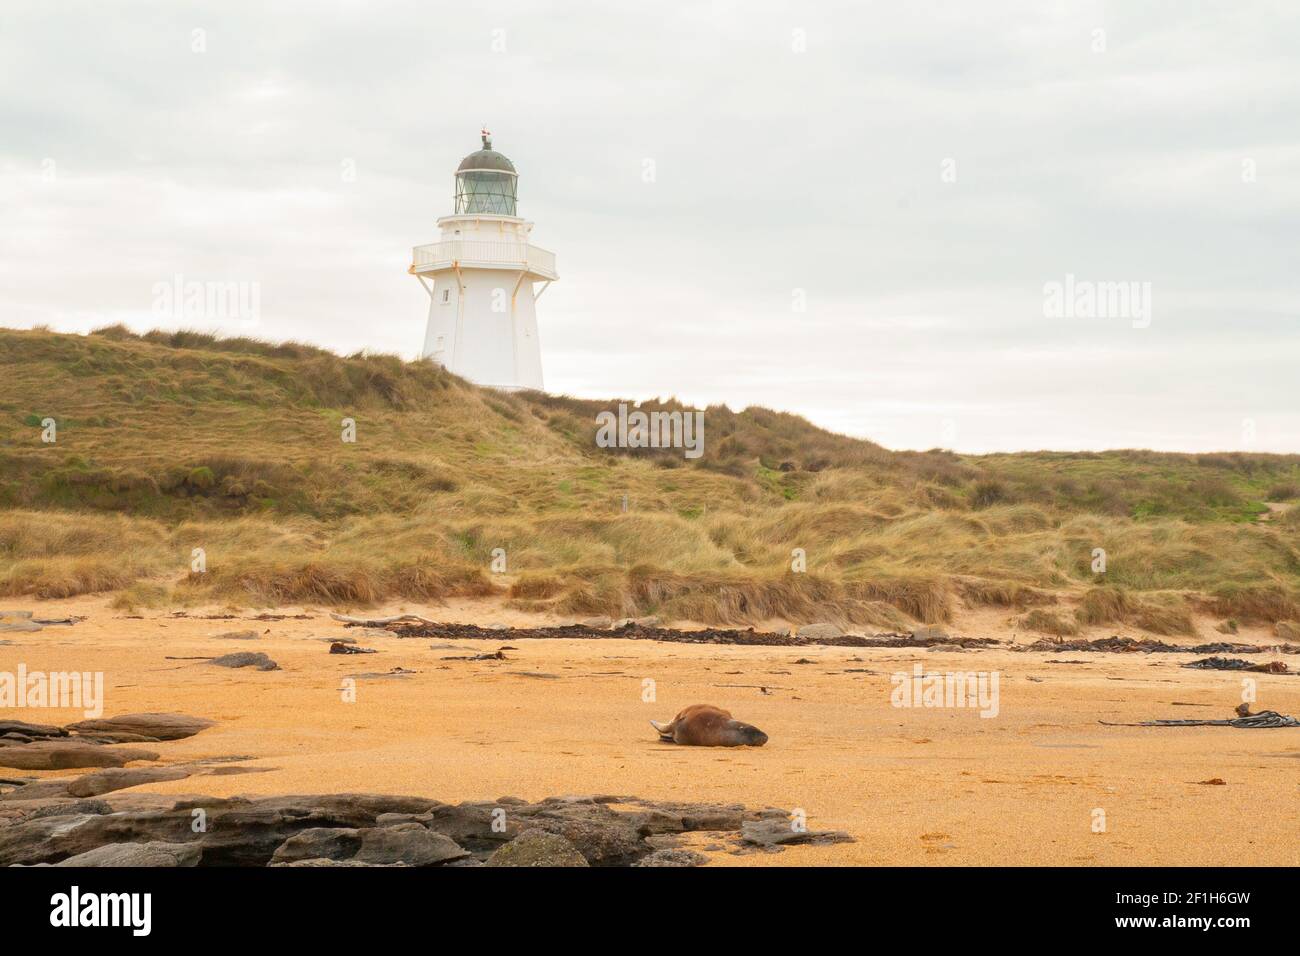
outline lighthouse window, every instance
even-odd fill
[[[445,303],[449,302],[449,289],[444,289],[443,294],[442,301]]]

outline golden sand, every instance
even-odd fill
[[[401,638],[343,627],[317,608],[309,620],[211,620],[151,611],[134,620],[99,598],[9,605],[89,617],[75,626],[0,635],[0,669],[104,671],[105,715],[172,710],[216,719],[218,725],[192,738],[153,745],[162,765],[237,755],[264,773],[196,777],[138,788],[154,792],[226,795],[365,791],[422,795],[445,801],[572,794],[626,794],[651,799],[767,805],[806,812],[809,828],[847,830],[857,842],[748,855],[710,853],[710,865],[899,864],[1300,865],[1300,730],[1104,727],[1098,721],[1230,716],[1247,675],[1258,681],[1258,708],[1300,715],[1300,677],[1189,670],[1183,654],[1018,653],[1010,651],[925,652],[857,648],[706,646],[611,639],[464,641]],[[911,671],[918,660],[927,672],[998,671],[999,714],[983,719],[976,710],[891,707],[891,673]],[[762,749],[686,748],[660,743],[648,722],[699,702],[715,703],[770,734]],[[542,621],[477,602],[404,609],[440,620],[536,624]],[[165,656],[213,656],[243,650],[265,651],[282,666],[280,671],[228,670]],[[1010,638],[1002,615],[986,611],[957,620],[953,633]],[[343,701],[343,678],[398,667],[419,672],[408,677],[358,680],[356,702]],[[67,723],[83,717],[72,710],[26,709],[3,714],[32,722]],[[324,638],[344,636],[380,651],[372,655],[330,655]],[[496,649],[511,644],[504,661],[443,660]],[[254,628],[262,635],[255,641],[215,640],[216,634]],[[1105,832],[1093,832],[1098,810],[1104,812]],[[642,700],[652,679],[655,701]]]

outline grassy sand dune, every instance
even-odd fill
[[[1109,622],[1160,634],[1187,633],[1195,613],[1263,625],[1300,617],[1300,511],[1269,508],[1300,493],[1300,456],[1240,454],[1180,455],[1133,451],[966,456],[943,451],[899,452],[824,431],[793,415],[762,409],[706,409],[704,456],[688,461],[679,449],[599,449],[595,416],[619,402],[483,391],[427,363],[405,363],[391,356],[339,356],[308,346],[112,328],[86,336],[0,330],[0,594],[51,597],[117,591],[120,604],[224,602],[249,605],[301,602],[352,605],[496,595],[520,610],[569,614],[653,614],[712,623],[826,619],[883,627],[950,620],[955,606],[1008,608],[1030,629],[1052,634]],[[355,420],[356,442],[342,441],[343,419]],[[206,571],[190,573],[195,547],[205,554]],[[57,441],[42,442],[44,420],[55,420]],[[795,548],[806,556],[806,574],[791,571]],[[1091,570],[1097,547],[1106,551],[1105,573]],[[508,574],[492,573],[502,548]],[[671,400],[642,408],[678,410]]]

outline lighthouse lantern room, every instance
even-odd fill
[[[481,148],[463,159],[455,175],[455,214],[439,218],[440,241],[415,247],[409,272],[417,277],[431,297],[423,356],[478,384],[505,389],[542,389],[543,384],[535,302],[557,276],[553,254],[528,242],[534,224],[516,216],[518,174],[510,160],[492,148],[491,134],[484,128]]]

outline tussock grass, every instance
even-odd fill
[[[1219,616],[1270,623],[1300,618],[1300,508],[1257,522],[1267,500],[1290,500],[1300,483],[1300,455],[1177,455],[1140,451],[964,456],[941,450],[895,453],[769,409],[707,408],[704,456],[692,462],[675,449],[598,449],[595,416],[619,402],[478,389],[432,365],[377,355],[340,356],[309,346],[168,330],[138,335],[115,326],[86,336],[0,330],[0,593],[57,596],[112,590],[138,605],[173,600],[355,604],[501,593],[513,606],[571,614],[680,616],[717,624],[782,619],[904,629],[914,621],[949,622],[956,602],[1032,612],[1083,588],[1079,622],[1120,623],[1166,634],[1189,628],[1187,594]],[[497,547],[508,555],[509,592],[487,570]],[[58,442],[40,442],[41,419],[58,422]],[[207,552],[208,571],[190,578],[195,547]],[[341,441],[342,419],[356,419],[357,442]],[[642,404],[644,410],[685,410],[669,399]],[[1097,547],[1108,554],[1105,574],[1090,570]],[[797,554],[808,573],[792,573]]]
[[[1111,586],[1094,588],[1085,593],[1075,612],[1076,619],[1081,625],[1126,624],[1155,634],[1168,635],[1195,633],[1190,611],[1181,595],[1160,593],[1138,596],[1130,593],[1120,587]]]
[[[958,592],[967,605],[973,607],[987,606],[1022,609],[1039,605],[1056,603],[1057,596],[1022,584],[974,579],[957,579],[954,583]]]
[[[1020,618],[1018,624],[1025,629],[1060,637],[1072,636],[1079,634],[1079,624],[1073,619],[1042,608],[1034,608]]]
[[[1215,588],[1207,604],[1208,609],[1215,615],[1251,623],[1274,623],[1281,620],[1300,618],[1300,604],[1291,592],[1276,584],[1250,584],[1228,583]]]

